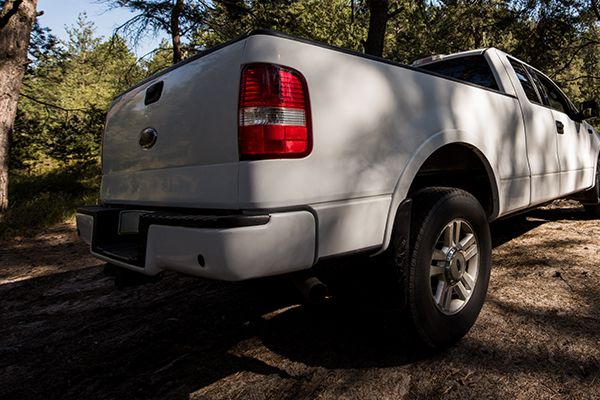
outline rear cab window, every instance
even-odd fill
[[[488,62],[483,54],[474,55],[455,58],[439,61],[429,64],[421,65],[418,68],[438,73],[438,74],[498,91],[499,86]]]

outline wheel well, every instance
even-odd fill
[[[470,193],[480,202],[488,217],[492,216],[495,210],[495,194],[490,177],[490,167],[480,154],[473,148],[464,144],[449,144],[437,150],[427,158],[417,173],[409,190],[409,196],[419,190],[428,187],[438,186],[459,188]]]

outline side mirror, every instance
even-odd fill
[[[595,100],[592,100],[588,101],[584,101],[580,106],[580,110],[579,114],[581,118],[585,120],[594,118],[599,116],[600,115],[600,111],[598,105],[598,104]]]

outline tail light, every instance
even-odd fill
[[[309,101],[306,82],[299,72],[290,68],[269,64],[249,64],[242,70],[239,110],[239,150],[241,159],[294,158],[304,157],[310,153],[312,144],[311,139],[310,112]]]

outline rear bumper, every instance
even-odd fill
[[[149,275],[155,275],[165,270],[172,270],[191,275],[215,279],[233,281],[282,274],[310,268],[315,263],[316,223],[313,214],[304,210],[258,215],[246,215],[240,214],[218,215],[159,212],[100,206],[80,207],[77,212],[77,230],[82,240],[90,245],[92,254],[111,263]],[[126,221],[128,214],[137,214],[134,224],[138,233],[118,233],[125,226],[131,228],[133,220]]]

